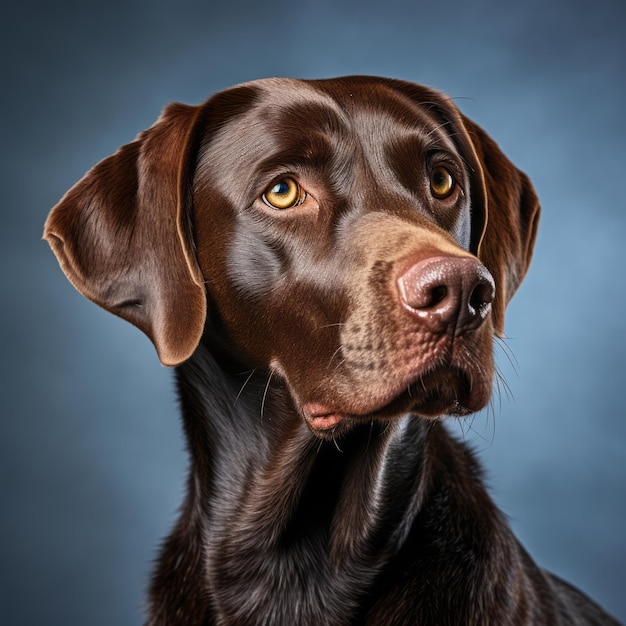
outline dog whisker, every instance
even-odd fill
[[[251,371],[242,385],[233,403],[233,406],[236,406],[239,399],[244,390],[244,389],[253,376],[257,370],[256,371],[256,368]]]
[[[496,337],[495,345],[500,349],[507,359],[512,368],[516,375],[519,375],[518,371],[519,363],[510,345],[505,341],[508,338]]]
[[[495,379],[497,383],[498,387],[498,391],[500,391],[500,385],[503,388],[508,400],[513,403],[514,399],[514,395],[504,375],[501,371],[500,368],[496,366],[495,369]]]
[[[341,345],[337,347],[337,348],[333,353],[330,358],[327,367],[327,372],[331,367],[332,363],[336,356],[341,353],[342,349]],[[345,359],[341,359],[335,366],[335,369],[337,369],[344,363]]]
[[[266,385],[263,393],[261,405],[260,409],[260,413],[261,421],[263,420],[264,414],[265,404],[268,392],[273,374],[274,373],[270,371]]]

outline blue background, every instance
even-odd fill
[[[379,74],[427,83],[449,93],[463,110],[495,138],[509,157],[532,177],[545,210],[532,270],[510,307],[507,328],[516,367],[497,349],[511,392],[502,390],[492,410],[460,424],[462,436],[474,442],[487,468],[491,492],[536,560],[587,591],[623,620],[626,616],[626,548],[625,273],[626,5],[623,0],[569,1],[526,0],[512,5],[500,0],[428,2],[395,0],[226,2],[222,6],[194,0],[84,3],[26,1],[2,8],[2,222],[0,248],[2,265],[0,431],[0,623],[4,625],[139,625],[145,588],[157,544],[172,525],[182,492],[186,461],[170,371],[159,365],[150,342],[131,326],[94,306],[72,290],[40,236],[46,213],[83,172],[154,121],[165,104],[175,99],[196,104],[217,90],[245,80],[272,75],[322,77],[353,73]]]

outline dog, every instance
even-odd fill
[[[323,80],[263,79],[218,92],[201,106],[169,105],[155,124],[88,172],[49,213],[44,234],[70,281],[86,297],[138,327],[152,340],[162,364],[174,367],[191,463],[187,492],[177,524],[163,546],[150,591],[147,625],[418,625],[618,624],[615,620],[575,588],[538,567],[515,538],[484,487],[480,468],[469,450],[449,434],[439,417],[468,415],[488,406],[492,392],[494,337],[503,335],[505,308],[528,270],[541,208],[529,178],[512,165],[488,135],[459,111],[449,98],[431,88],[399,80],[358,76]]]

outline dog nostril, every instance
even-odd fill
[[[433,332],[449,332],[460,333],[479,327],[488,314],[495,295],[495,287],[490,272],[474,257],[457,257],[439,256],[425,259],[415,264],[398,277],[397,284],[402,305]]]
[[[487,314],[494,298],[495,294],[492,282],[483,278],[472,291],[469,301],[469,308],[470,314],[482,316]]]
[[[448,295],[448,288],[444,285],[439,285],[432,288],[430,295],[430,302],[425,306],[419,308],[429,308],[434,307],[441,303]]]

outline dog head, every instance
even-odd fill
[[[232,364],[271,372],[287,384],[295,405],[314,430],[321,432],[357,420],[390,417],[410,410],[426,417],[474,412],[489,402],[493,373],[492,334],[503,333],[505,307],[523,278],[530,262],[539,212],[538,201],[526,176],[515,168],[481,129],[462,115],[448,98],[424,86],[364,76],[317,81],[273,79],[252,82],[218,93],[201,106],[171,105],[152,127],[88,172],[51,211],[44,233],[72,284],[88,298],[139,327],[151,338],[164,365],[176,365],[188,359],[202,341]]]

